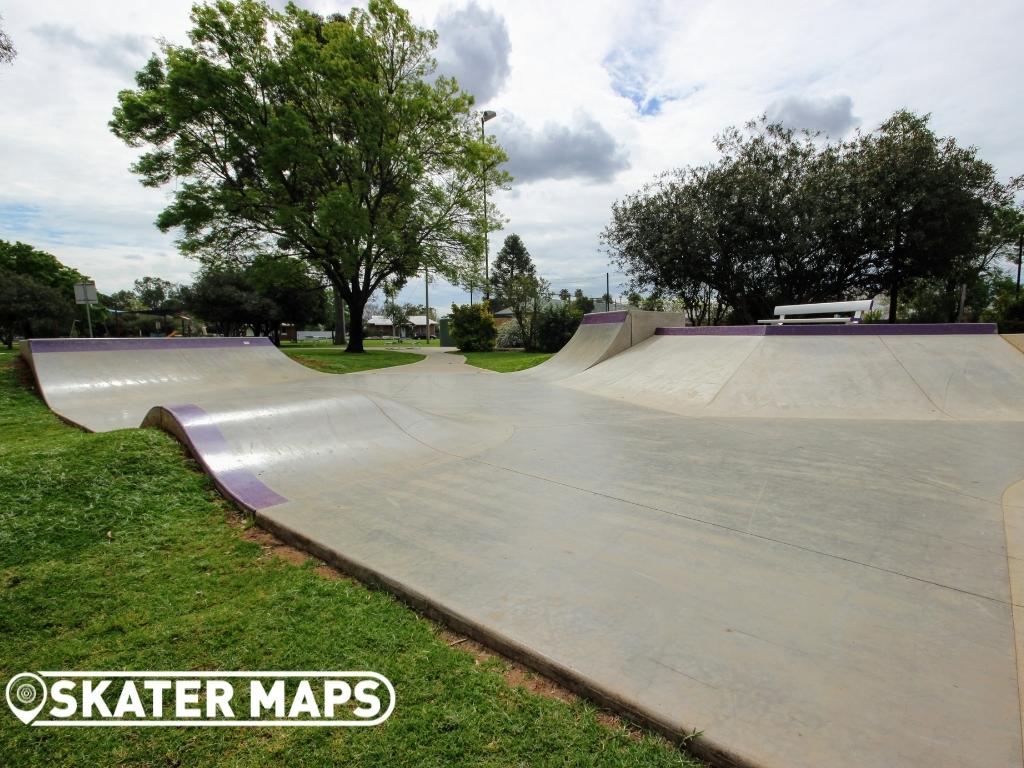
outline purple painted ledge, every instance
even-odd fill
[[[90,339],[33,339],[29,341],[32,354],[60,352],[90,352],[193,349],[258,347],[272,346],[270,339],[265,337],[174,337],[170,338],[112,338]]]
[[[617,323],[624,322],[628,316],[628,311],[615,311],[611,312],[606,312],[585,314],[580,324],[587,325],[594,324]]]
[[[243,469],[235,469],[219,472],[214,471],[204,457],[217,454],[230,455],[232,450],[220,429],[209,421],[208,413],[194,403],[164,407],[177,421],[196,457],[219,486],[230,496],[246,507],[255,511],[285,503],[288,499],[278,494],[262,482],[255,474]]]
[[[825,325],[777,325],[666,327],[657,328],[654,335],[671,336],[900,336],[923,335],[989,335],[997,333],[997,325],[989,323],[892,324],[867,324]]]

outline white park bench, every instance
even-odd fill
[[[757,321],[761,324],[783,325],[788,324],[821,324],[825,323],[844,324],[856,323],[860,322],[864,312],[871,311],[873,304],[873,299],[812,304],[792,305],[782,305],[774,307],[775,318]]]

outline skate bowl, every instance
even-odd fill
[[[913,333],[781,334],[771,328],[711,335],[668,328],[625,344],[622,321],[597,323],[606,348],[585,339],[545,373],[460,375],[419,363],[375,373],[334,376],[301,368],[262,339],[33,340],[22,345],[47,404],[64,419],[96,432],[151,424],[178,436],[226,494],[270,531],[618,712],[678,739],[699,731],[687,748],[718,765],[781,767],[1021,766],[1021,712],[1016,629],[1024,620],[1024,433],[1014,389],[1024,377],[1024,356],[989,328],[941,329],[916,326]]]

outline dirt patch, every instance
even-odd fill
[[[302,565],[312,558],[308,554],[284,543],[271,534],[257,527],[253,526],[244,529],[241,534],[243,539],[259,544],[262,550],[261,557],[276,557],[296,565]]]

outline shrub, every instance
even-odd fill
[[[460,350],[465,352],[484,351],[493,351],[497,335],[493,317],[486,302],[473,305],[452,305],[452,312],[449,318],[449,331],[453,340]]]
[[[524,346],[523,334],[518,322],[512,320],[500,325],[497,329],[497,340],[496,345],[500,348],[516,348]]]
[[[582,315],[579,311],[564,304],[549,304],[538,313],[535,320],[536,326],[534,339],[537,350],[544,352],[557,352],[566,344],[576,331],[582,319]]]

